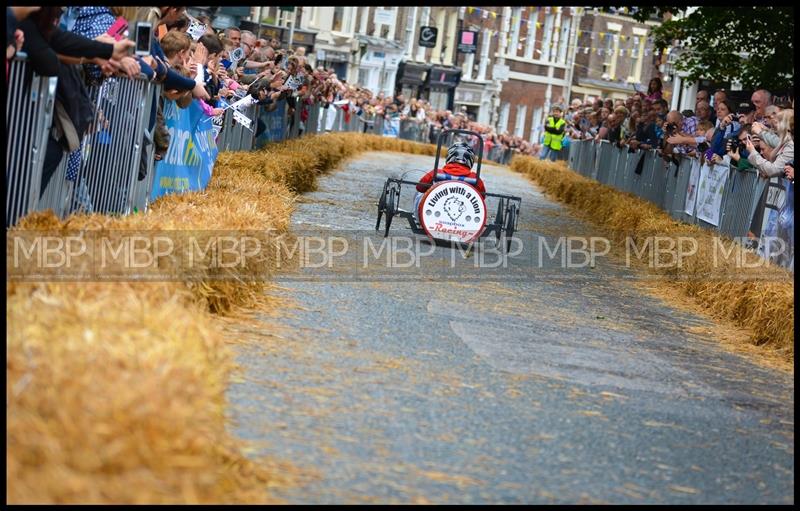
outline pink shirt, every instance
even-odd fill
[[[654,101],[662,99],[662,91],[658,90],[651,94],[649,94],[644,98],[651,101]]]

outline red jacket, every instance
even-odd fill
[[[431,188],[425,183],[432,183],[434,177],[437,172],[441,172],[455,176],[463,176],[471,178],[477,178],[477,183],[475,186],[481,195],[485,197],[486,190],[483,182],[477,175],[464,165],[457,163],[450,163],[438,170],[434,169],[425,174],[420,180],[420,184],[417,185],[417,191],[424,192]]]

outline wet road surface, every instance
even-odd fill
[[[530,236],[539,235],[552,242],[560,235],[598,235],[556,203],[546,199],[530,182],[506,169],[487,165],[483,175],[489,190],[523,197],[520,226],[526,249],[486,280],[466,271],[477,256],[461,260],[457,270],[441,270],[453,249],[435,247],[431,274],[412,269],[363,268],[358,257],[334,270],[307,269],[279,280],[284,309],[261,324],[236,326],[231,333],[243,341],[238,348],[242,379],[229,388],[233,433],[253,443],[252,455],[287,459],[313,475],[306,485],[276,493],[290,503],[793,503],[793,376],[758,367],[695,333],[708,325],[707,320],[674,309],[640,291],[628,281],[635,274],[613,260],[599,258],[596,265],[563,271],[557,260],[534,266],[542,250]],[[366,152],[320,180],[318,191],[305,195],[292,219],[295,232],[375,228],[375,203],[386,176],[399,174],[399,170],[429,170],[431,157]],[[407,235],[402,219],[396,218],[391,234]],[[341,232],[354,240],[363,234]]]

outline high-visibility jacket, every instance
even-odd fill
[[[557,122],[554,117],[550,116],[547,120],[545,127],[545,132],[543,144],[553,150],[559,151],[562,147],[562,142],[564,135],[566,121],[560,117]]]

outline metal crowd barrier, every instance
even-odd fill
[[[254,104],[241,110],[241,113],[253,121],[249,128],[238,122],[233,117],[233,109],[226,110],[223,121],[223,127],[217,139],[217,146],[220,151],[248,151],[253,149],[258,117],[258,107]]]
[[[419,142],[423,142],[423,130],[421,124],[417,121],[409,119],[400,120],[400,128],[398,138]]]
[[[690,214],[686,212],[687,189],[690,184],[692,167],[696,160],[681,155],[678,165],[666,161],[654,150],[629,152],[627,147],[620,148],[606,141],[595,142],[588,140],[571,142],[568,158],[569,167],[580,174],[623,191],[628,192],[655,204],[668,213],[674,219],[714,229],[732,237],[741,237],[746,235],[766,182],[752,169],[742,171],[730,167],[723,191],[720,209],[719,225],[715,226],[698,218],[694,207]],[[641,162],[641,174],[635,172]]]
[[[95,116],[88,133],[83,135],[80,148],[71,154],[64,150],[61,159],[54,169],[44,168],[44,157],[53,122],[57,77],[42,77],[32,73],[24,59],[15,59],[10,66],[7,100],[7,187],[6,226],[14,225],[22,216],[34,211],[50,209],[61,218],[78,211],[118,214],[126,214],[146,208],[153,180],[153,154],[152,133],[147,131],[154,99],[158,97],[159,87],[144,80],[115,77],[104,80],[102,84],[88,89],[89,95],[95,106]]]
[[[79,211],[113,214],[127,214],[146,208],[154,172],[152,135],[148,130],[154,104],[159,96],[160,87],[145,80],[114,77],[105,80],[98,86],[90,87],[89,93],[96,106],[96,114],[89,133],[84,137],[79,154],[65,154],[61,164],[66,164],[69,171],[71,157],[77,170],[73,185],[69,187],[63,216]]]
[[[13,225],[22,217],[39,209],[40,186],[46,146],[52,123],[57,82],[57,78],[40,76],[33,73],[27,61],[20,55],[12,60],[9,64],[6,99],[6,120],[7,142],[6,169],[6,227]]]

